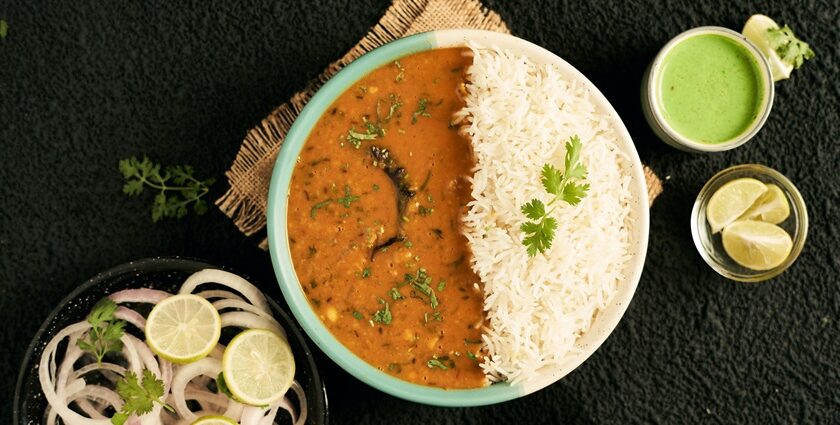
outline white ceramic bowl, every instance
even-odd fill
[[[648,241],[649,219],[648,199],[642,165],[629,134],[617,113],[597,88],[581,73],[558,56],[534,44],[510,35],[476,30],[445,30],[419,34],[391,42],[359,58],[336,75],[320,89],[303,110],[288,133],[275,165],[269,191],[268,210],[268,236],[272,262],[283,293],[293,313],[306,332],[331,359],[354,376],[372,386],[395,396],[422,403],[446,406],[475,406],[501,402],[524,396],[556,382],[580,365],[603,343],[619,322],[633,296],[643,268]],[[524,54],[537,63],[556,65],[565,79],[575,81],[588,88],[591,100],[601,112],[609,117],[620,146],[630,163],[633,227],[631,230],[630,251],[632,257],[625,273],[627,277],[610,305],[598,314],[589,330],[578,339],[576,347],[559,366],[544,369],[538,379],[515,385],[503,383],[475,389],[449,390],[411,383],[392,376],[370,365],[354,354],[337,340],[311,309],[294,270],[288,241],[287,222],[288,196],[291,177],[297,158],[313,127],[338,96],[361,78],[377,68],[409,54],[437,48],[464,46],[469,42],[511,50]]]

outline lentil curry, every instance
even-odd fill
[[[484,322],[482,293],[476,284],[481,280],[470,269],[468,243],[461,231],[461,219],[471,198],[468,177],[474,164],[470,143],[450,121],[454,112],[464,107],[456,91],[462,90],[466,68],[472,63],[466,48],[448,48],[416,53],[375,70],[342,94],[314,127],[300,155],[291,182],[287,222],[291,252],[296,272],[312,307],[331,332],[353,352],[378,369],[410,382],[446,388],[473,388],[486,384],[481,367],[481,328]]]

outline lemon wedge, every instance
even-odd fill
[[[777,225],[760,221],[744,220],[739,220],[725,227],[722,233],[722,241],[725,252],[736,262],[746,268],[759,271],[767,270],[777,267],[786,260],[792,250],[792,239],[786,231]]]
[[[790,215],[790,207],[786,196],[782,190],[777,186],[773,184],[767,184],[768,191],[757,200],[755,204],[746,211],[739,219],[759,220],[774,224],[780,223],[787,219]]]
[[[222,363],[222,371],[226,386],[237,400],[249,405],[260,406],[268,405],[282,398],[291,386],[295,372],[295,361],[289,345],[283,338],[271,331],[262,329],[249,329],[237,335],[227,346],[224,353]]]
[[[743,215],[768,189],[766,185],[758,180],[751,178],[740,178],[731,181],[725,184],[716,191],[711,197],[706,208],[706,217],[713,233],[717,233],[725,227]]]
[[[150,349],[159,356],[174,363],[183,364],[196,361],[208,355],[219,341],[221,330],[221,320],[218,312],[209,301],[199,296],[190,294],[179,294],[167,298],[158,303],[152,310],[148,316],[145,328],[146,341]]]

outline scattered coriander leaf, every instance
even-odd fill
[[[469,351],[467,351],[466,354],[469,359],[474,361],[477,362],[478,362],[478,360],[477,356],[473,353]]]
[[[436,367],[443,370],[447,370],[449,368],[437,359],[431,359],[427,361],[427,367],[431,369]]]
[[[359,197],[351,194],[351,191],[349,185],[345,185],[344,190],[344,196],[340,198],[336,199],[336,202],[342,205],[346,208],[350,208],[351,203],[359,200]]]
[[[316,216],[317,211],[334,201],[331,199],[327,199],[327,200],[319,202],[313,205],[311,209],[310,210],[310,217],[314,219]]]
[[[400,82],[404,80],[405,76],[405,69],[399,61],[394,61],[394,65],[398,70],[399,71],[396,77],[395,78],[395,82],[399,83]]]
[[[372,318],[373,322],[381,323],[386,325],[390,325],[392,321],[392,315],[389,308],[389,304],[383,300],[379,299],[380,304],[384,305],[383,309],[377,310],[374,314]]]
[[[352,312],[352,316],[356,319],[358,320],[362,320],[364,317],[362,313],[354,309]]]
[[[418,101],[418,105],[416,111],[412,115],[411,123],[416,124],[419,117],[426,117],[431,118],[431,114],[427,110],[429,101],[426,97],[421,97]]]
[[[440,280],[438,284],[437,289],[440,293],[441,292],[445,289],[446,281],[444,280]]]
[[[209,187],[215,183],[215,178],[200,180],[195,177],[193,167],[186,165],[168,166],[161,174],[161,165],[153,163],[149,158],[144,156],[142,160],[133,157],[119,161],[118,168],[126,181],[123,187],[123,193],[129,196],[140,195],[146,186],[159,191],[154,197],[151,212],[152,221],[156,222],[164,218],[182,218],[188,214],[190,205],[196,215],[204,215],[208,210],[206,200],[200,199],[209,193]]]
[[[396,287],[392,287],[389,291],[389,293],[388,293],[392,300],[396,301],[397,300],[402,299],[404,298],[397,288]]]

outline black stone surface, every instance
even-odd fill
[[[642,158],[665,180],[665,192],[652,209],[649,257],[636,296],[615,332],[590,360],[557,384],[525,398],[495,406],[465,409],[433,408],[398,400],[361,384],[323,357],[321,363],[329,393],[332,419],[335,424],[522,423],[710,423],[715,424],[840,423],[840,202],[840,85],[838,81],[840,5],[837,0],[797,2],[697,2],[693,1],[545,2],[487,0],[518,35],[552,50],[585,73],[616,107],[631,132]],[[273,279],[269,258],[215,209],[203,217],[151,224],[147,200],[122,196],[117,160],[143,152],[162,162],[194,164],[201,175],[223,177],[246,131],[349,48],[374,24],[389,4],[384,1],[254,2],[153,0],[141,2],[6,0],[0,2],[0,18],[9,23],[8,37],[0,41],[0,362],[1,418],[9,418],[14,379],[27,343],[56,302],[78,284],[100,271],[132,259],[163,255],[186,255],[237,268],[266,283]],[[680,153],[656,140],[642,118],[638,99],[639,81],[645,65],[667,40],[683,30],[700,25],[718,25],[739,29],[748,16],[760,11],[790,25],[815,48],[818,56],[777,87],[774,109],[764,129],[746,146],[714,156]],[[708,177],[729,165],[758,162],[783,172],[800,188],[808,206],[812,225],[804,252],[793,267],[775,280],[756,285],[728,282],[706,266],[691,243],[688,220],[694,197]],[[279,300],[279,290],[271,284],[263,289]],[[213,187],[214,198],[224,192],[224,182]]]

